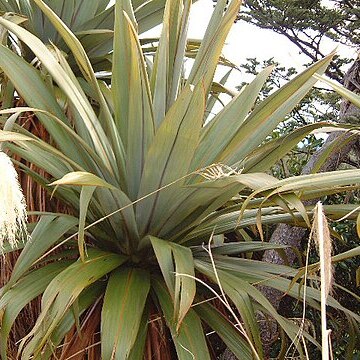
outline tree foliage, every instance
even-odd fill
[[[325,3],[319,0],[285,0],[287,1],[275,0],[266,1],[258,0],[247,0],[242,10],[239,14],[238,19],[242,19],[263,29],[269,29],[287,38],[298,47],[302,54],[307,55],[310,61],[314,62],[325,55],[322,49],[322,44],[325,39],[329,39],[355,48],[359,46],[360,42],[360,1],[356,0],[341,1],[335,0],[326,1]],[[344,73],[342,69],[342,65],[348,63],[349,59],[338,57],[332,61],[331,66],[326,73],[332,78],[341,82],[343,79]]]

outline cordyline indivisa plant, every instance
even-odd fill
[[[186,39],[191,0],[167,0],[160,39],[139,40],[137,21],[145,6],[129,0],[118,0],[111,9],[114,20],[112,28],[99,28],[101,14],[95,15],[96,30],[79,30],[76,34],[57,16],[69,14],[72,2],[64,2],[58,15],[43,0],[32,0],[45,23],[51,22],[59,43],[45,43],[31,32],[31,27],[8,16],[0,17],[0,26],[6,29],[18,46],[0,45],[0,68],[8,80],[1,90],[19,97],[26,106],[0,110],[1,115],[32,113],[47,131],[50,139],[48,143],[14,123],[11,131],[0,131],[0,138],[6,150],[17,156],[22,171],[31,177],[66,207],[67,212],[42,213],[37,223],[31,224],[31,242],[16,247],[23,248],[9,280],[0,291],[1,328],[0,333],[0,352],[3,360],[8,358],[9,333],[21,310],[41,295],[41,308],[35,323],[15,346],[20,359],[78,358],[97,359],[212,359],[213,349],[205,333],[213,331],[240,360],[262,359],[264,355],[256,313],[260,311],[276,320],[281,326],[284,345],[292,343],[300,357],[304,355],[303,344],[307,342],[319,346],[317,339],[290,320],[278,314],[256,285],[261,284],[273,287],[307,303],[315,309],[319,308],[320,290],[308,286],[304,300],[301,279],[296,268],[261,263],[251,258],[254,252],[275,248],[282,252],[284,247],[251,240],[248,227],[261,229],[263,224],[295,221],[299,225],[310,226],[309,216],[313,211],[313,207],[305,207],[301,200],[360,186],[360,169],[295,177],[279,181],[265,172],[308,134],[326,124],[314,124],[298,129],[284,137],[266,142],[267,137],[315,84],[314,74],[324,72],[332,58],[331,54],[310,67],[265,100],[257,104],[258,95],[272,68],[263,71],[212,119],[208,118],[218,92],[227,90],[212,80],[218,64],[230,65],[220,53],[240,6],[240,0],[218,1],[203,40],[199,42]],[[113,38],[113,51],[97,60],[86,53],[89,38],[100,46],[104,36]],[[356,208],[349,205],[323,206],[327,216],[338,217]],[[223,306],[214,300],[214,293],[222,292],[241,326],[237,328]],[[328,305],[345,313],[351,323],[360,322],[359,316],[341,306],[334,298],[328,297]],[[195,58],[189,74],[185,79],[184,62],[186,57]],[[236,228],[240,241],[232,241],[228,236]],[[94,61],[98,70],[111,68],[110,74],[94,72]],[[86,1],[88,8],[98,9],[94,1]],[[27,57],[21,57],[21,49],[27,49]],[[304,341],[297,341],[300,333]]]

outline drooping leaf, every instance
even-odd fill
[[[210,356],[200,319],[193,309],[190,309],[183,321],[178,331],[173,318],[173,305],[171,297],[166,288],[166,286],[160,279],[152,278],[152,284],[159,302],[167,324],[170,329],[173,341],[175,345],[178,358],[182,360],[190,360],[197,359],[210,360]]]
[[[106,291],[102,310],[101,323],[102,345],[101,344],[102,359],[116,359],[120,360],[128,358],[129,354],[137,339],[142,321],[142,317],[146,301],[150,287],[150,282],[149,273],[139,269],[122,269],[120,268],[111,274]]]
[[[248,293],[239,287],[235,288],[236,287],[227,286],[227,283],[221,283],[222,288],[226,294],[230,299],[239,312],[241,320],[244,324],[244,328],[248,336],[252,341],[252,343],[257,352],[260,357],[263,357],[263,352],[259,326],[257,320],[253,304],[251,299]]]
[[[211,246],[211,250],[212,254],[234,255],[242,253],[259,251],[263,251],[271,249],[275,249],[280,250],[288,247],[288,245],[267,243],[260,241],[252,241],[248,242],[241,241],[237,242],[228,242],[221,244],[215,244]],[[203,246],[199,246],[197,247],[192,247],[193,253],[207,253]]]
[[[194,307],[195,312],[199,315],[201,319],[205,321],[220,337],[224,342],[231,352],[239,359],[252,360],[253,358],[251,351],[248,344],[241,335],[238,329],[232,324],[214,307],[206,303],[202,303]]]
[[[76,143],[80,146],[77,152],[81,148],[83,153],[81,158],[83,158],[87,160],[85,164],[91,168],[94,163],[101,166],[102,164],[101,160],[89,145],[70,127],[65,124],[62,120],[52,113],[45,110],[29,107],[14,107],[16,108],[11,108],[0,110],[0,113],[5,115],[12,114],[7,120],[3,130],[7,127],[8,122],[13,115],[29,112],[32,112],[36,114],[39,119],[47,119],[44,125],[46,127],[49,122],[56,126],[52,128],[61,131],[59,132],[65,131],[64,132],[69,140],[70,138],[72,143]],[[82,164],[84,162],[77,163],[73,160],[78,158],[71,152],[64,151],[65,153],[61,152],[44,141],[35,137],[34,135],[26,131],[22,128],[18,128],[15,123],[10,127],[22,132],[17,134],[19,136],[24,135],[24,141],[27,135],[29,140],[33,140],[37,145],[51,153],[55,154],[64,159],[74,167],[83,169]],[[91,162],[90,158],[92,158],[94,162]],[[53,137],[56,138],[56,133]],[[22,139],[18,138],[19,142]],[[103,166],[101,171],[104,171]]]
[[[154,237],[150,237],[151,243],[153,248],[159,265],[167,287],[169,292],[172,297],[173,301],[175,296],[175,268],[172,253],[172,249],[169,243],[163,240]]]
[[[47,286],[53,279],[56,276],[68,266],[71,264],[71,261],[57,261],[39,269],[33,271],[19,280],[16,284],[1,296],[0,301],[0,312],[2,312],[0,334],[0,339],[1,357],[5,360],[7,357],[6,352],[7,354],[8,339],[11,328],[21,310],[33,299],[44,291]]]
[[[6,286],[9,287],[15,283],[50,247],[60,241],[64,235],[75,228],[78,222],[77,218],[67,215],[58,215],[45,215],[39,220],[31,234],[31,240],[27,242],[14,267],[9,281]]]
[[[57,346],[62,345],[61,342],[64,338],[72,329],[75,324],[75,318],[74,313],[72,308],[70,308],[61,321],[52,335],[50,340],[47,345],[42,355],[44,359],[51,359]],[[79,317],[85,313],[88,308],[91,312],[91,308],[98,299],[103,295],[105,286],[103,282],[99,281],[94,283],[84,290],[79,296],[77,303],[77,309]],[[91,330],[89,324],[86,322],[81,325],[87,327],[84,329],[78,329],[79,333],[73,335],[81,339],[77,343],[77,345],[81,346],[80,341],[86,341],[87,332]],[[86,320],[90,321],[95,317],[92,316]],[[95,326],[92,323],[91,326]],[[68,344],[64,344],[65,346]]]
[[[17,141],[26,141],[35,140],[31,138],[25,135],[24,135],[10,131],[6,131],[0,130],[0,142]]]
[[[191,250],[188,248],[159,239],[151,236],[150,239],[163,275],[169,291],[174,303],[174,317],[176,324],[176,329],[178,330],[184,318],[192,305],[196,290],[195,279],[194,265]]]
[[[93,174],[86,172],[81,172],[72,172],[65,175],[62,178],[51,183],[49,185],[55,186],[66,185],[97,187],[103,187],[107,188],[114,189],[114,186],[113,186],[97,176]]]
[[[81,261],[85,261],[86,252],[85,235],[85,231],[86,217],[90,201],[97,186],[82,186],[80,196],[80,205],[79,222],[78,241],[78,245],[80,257]]]
[[[241,292],[245,292],[253,300],[250,300],[262,306],[262,311],[265,311],[271,315],[281,326],[292,341],[295,341],[298,335],[298,326],[278,314],[267,298],[257,289],[239,276],[236,276],[229,271],[217,269],[217,275],[225,293],[239,306],[238,310],[243,313],[242,316],[244,316],[246,310],[245,307],[245,303],[241,299],[242,295],[237,294],[239,288]],[[205,265],[205,262],[196,261],[197,270],[211,277],[215,282],[217,279],[214,274],[214,271],[211,264]],[[305,337],[318,346],[318,344],[313,337],[306,333],[303,333]],[[296,344],[297,350],[302,354],[302,350],[300,344]],[[249,321],[253,321],[253,317],[248,317]]]
[[[67,312],[74,303],[83,290],[99,279],[119,266],[126,261],[126,257],[115,254],[92,249],[89,249],[87,258],[85,262],[78,261],[68,267],[53,279],[43,294],[41,306],[41,312],[34,327],[30,332],[22,341],[20,348],[24,359],[28,359],[32,356],[38,356]]]

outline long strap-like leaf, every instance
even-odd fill
[[[175,100],[178,94],[180,84],[187,38],[187,31],[191,1],[187,0],[171,0],[166,3],[162,32],[155,58],[152,73],[151,85],[153,96],[155,123],[157,128],[164,119],[168,110]]]
[[[122,269],[120,268],[111,274],[105,294],[101,320],[101,339],[102,337],[101,351],[103,359],[112,359],[116,360],[127,359],[131,350],[137,339],[138,332],[141,331],[140,326],[144,309],[150,286],[150,280],[149,273],[139,269]]]
[[[158,130],[150,147],[147,155],[141,182],[139,194],[139,198],[165,186],[186,176],[189,170],[190,163],[199,140],[200,133],[205,104],[205,97],[203,84],[199,83],[192,92],[189,86],[184,89],[176,101],[170,109]],[[174,187],[170,187],[165,190],[161,190],[152,196],[137,204],[137,217],[140,228],[139,232],[144,234],[157,224],[164,215],[171,197],[176,195],[179,183]]]
[[[116,126],[124,143],[126,153],[127,175],[126,174],[128,193],[131,199],[135,200],[138,192],[146,154],[154,136],[154,127],[153,112],[149,85],[142,52],[135,28],[136,26],[130,2],[126,0],[118,0],[116,3],[114,45],[112,79],[112,89],[114,105]]]

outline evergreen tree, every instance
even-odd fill
[[[243,19],[249,23],[264,29],[269,29],[287,38],[298,47],[302,54],[308,55],[310,61],[313,62],[325,56],[321,49],[322,44],[327,38],[339,43],[356,48],[360,45],[360,0],[330,0],[326,1],[316,0],[246,0],[243,7],[236,20]],[[342,81],[344,74],[343,65],[350,62],[351,60],[337,56],[326,74],[337,81]]]

